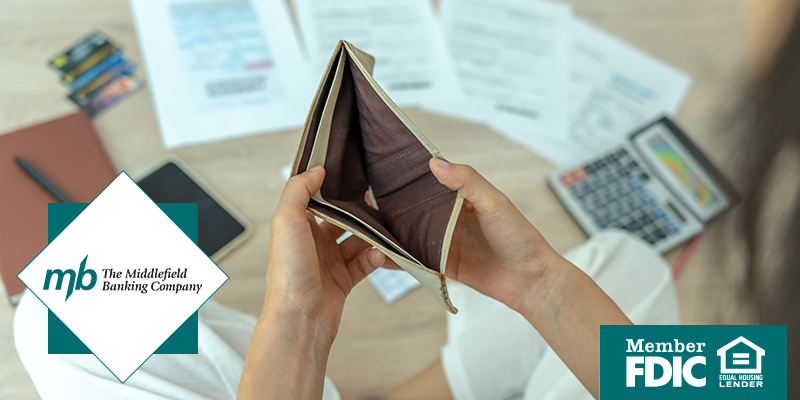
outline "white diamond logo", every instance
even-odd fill
[[[123,172],[56,238],[18,275],[19,279],[68,327],[121,382],[126,381],[176,329],[218,290],[228,279],[224,272],[200,250],[194,242]]]

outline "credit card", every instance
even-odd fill
[[[100,48],[72,69],[62,75],[62,81],[68,84],[92,67],[106,58],[114,52],[118,50],[117,46],[111,43],[108,43]]]
[[[121,75],[84,97],[79,102],[71,96],[69,98],[78,105],[87,110],[90,115],[93,116],[130,94],[143,87],[143,83],[139,78],[129,75]]]
[[[101,32],[94,32],[76,44],[66,51],[50,60],[50,65],[58,70],[62,72],[62,81],[69,83],[96,64],[104,59],[119,48],[113,43]]]
[[[74,91],[69,96],[77,101],[79,101],[102,86],[111,81],[120,75],[129,75],[135,70],[136,65],[123,58],[122,62],[108,69],[82,87]]]
[[[126,60],[119,49],[101,61],[79,76],[69,84],[70,91],[74,91],[82,87],[93,80],[99,75],[107,70],[123,63]]]

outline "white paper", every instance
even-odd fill
[[[476,122],[489,124],[516,141],[528,141],[528,133],[562,134],[566,129],[569,34],[571,8],[566,4],[532,0],[441,0],[440,5],[446,39],[460,83],[466,98],[463,102],[430,103],[425,105],[427,109]]]
[[[573,20],[569,105],[570,126],[564,136],[550,135],[537,135],[531,149],[557,165],[565,165],[586,157],[625,138],[639,126],[657,118],[663,114],[670,116],[676,113],[691,85],[691,78],[682,72],[579,19]]]
[[[391,304],[401,298],[414,289],[421,286],[419,282],[409,274],[402,270],[394,270],[379,268],[366,277],[379,295],[386,303]]]
[[[285,3],[280,0],[130,0],[164,145],[168,148],[226,139],[251,134],[294,128],[302,125],[313,94],[313,86]]]
[[[373,76],[380,86],[397,105],[403,107],[420,105],[424,101],[459,95],[459,87],[445,49],[444,40],[429,0],[293,0],[294,8],[312,65],[313,74],[321,77],[339,40],[346,40],[361,50],[375,57]]]

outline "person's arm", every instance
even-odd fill
[[[535,328],[593,396],[599,397],[599,343],[600,325],[631,324],[629,320],[619,308],[599,287],[592,279],[552,249],[542,236],[505,195],[469,166],[449,163],[439,159],[432,159],[430,169],[443,185],[460,192],[466,200],[454,234],[446,270],[448,276],[502,302],[523,315]]]
[[[346,296],[359,281],[385,262],[385,256],[358,238],[351,237],[337,245],[336,240],[344,231],[326,222],[319,224],[306,209],[311,196],[320,189],[324,176],[323,168],[316,168],[291,178],[285,187],[271,225],[269,262],[266,276],[267,288],[264,306],[255,328],[248,350],[238,394],[238,399],[320,399],[322,395],[327,358],[338,329]]]

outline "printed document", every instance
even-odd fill
[[[146,67],[164,145],[168,148],[214,141],[245,135],[301,127],[313,93],[313,85],[285,4],[282,0],[170,0],[164,1],[130,0]]]
[[[663,115],[672,116],[677,112],[691,85],[691,78],[686,74],[612,36],[582,20],[577,19],[573,21],[569,101],[569,128],[564,136],[548,135],[538,135],[531,149],[557,165],[565,165],[586,157],[625,138],[640,126]]]
[[[429,0],[293,0],[294,8],[309,56],[314,77],[322,75],[339,40],[346,40],[361,50],[375,57],[374,78],[391,99],[400,107],[417,106],[423,102],[444,97],[459,97],[459,88],[450,61],[446,54],[444,40]]]
[[[531,133],[563,135],[566,129],[569,35],[571,7],[560,3],[531,0],[441,0],[440,5],[445,34],[456,72],[466,97],[463,102],[428,103],[426,109],[481,123],[489,124],[515,141],[528,142]]]

